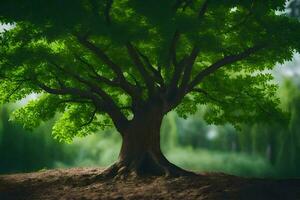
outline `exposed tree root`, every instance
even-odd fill
[[[120,160],[103,171],[102,174],[98,175],[97,178],[104,179],[123,179],[139,177],[152,176],[178,177],[181,176],[195,176],[196,174],[192,172],[184,170],[177,166],[169,162],[162,154],[158,156],[154,156],[148,153],[143,156],[137,159],[127,160]]]

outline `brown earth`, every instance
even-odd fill
[[[68,200],[79,199],[86,200],[103,199],[107,200],[112,199],[116,200],[131,199],[170,199],[174,200],[205,199],[218,199],[222,200],[227,199],[251,199],[255,200],[264,199],[280,199],[284,200],[293,199],[300,199],[300,179],[294,180],[277,180],[255,179],[249,179],[228,175],[216,173],[208,173],[190,177],[169,178],[159,177],[129,178],[125,180],[118,179],[104,180],[96,180],[95,176],[100,173],[103,169],[95,168],[75,168],[71,169],[62,169],[50,170],[32,173],[5,175],[0,175],[0,200],[48,200],[52,199],[61,200],[65,199]]]

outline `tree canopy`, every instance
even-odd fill
[[[0,22],[13,24],[14,28],[0,34],[0,103],[17,101],[32,93],[39,94],[37,98],[15,112],[13,118],[23,123],[25,127],[32,128],[57,115],[57,120],[53,128],[53,133],[56,138],[69,141],[76,136],[83,136],[96,130],[114,124],[120,133],[134,116],[151,105],[162,104],[163,114],[175,108],[179,114],[184,117],[195,112],[198,104],[207,104],[211,109],[205,120],[211,123],[222,123],[229,122],[233,124],[266,119],[272,116],[282,118],[282,113],[278,108],[278,100],[275,95],[277,86],[272,80],[272,75],[267,71],[276,65],[292,59],[293,54],[300,51],[300,23],[295,19],[291,19],[284,14],[285,0],[246,1],[230,0],[165,0],[161,1],[149,0],[61,0],[2,0],[0,10]]]

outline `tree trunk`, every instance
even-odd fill
[[[139,176],[171,176],[194,175],[194,173],[184,170],[171,163],[166,159],[161,150],[160,145],[160,129],[163,117],[163,115],[160,108],[155,108],[150,111],[144,111],[135,116],[131,123],[127,128],[122,134],[122,145],[121,150],[119,156],[119,160],[114,164],[105,170],[103,174],[107,177],[126,176],[130,175]]]

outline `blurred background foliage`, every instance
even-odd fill
[[[175,113],[171,112],[165,118],[161,130],[161,146],[168,159],[181,167],[202,172],[222,172],[241,176],[285,178],[300,177],[300,68],[300,55],[295,55],[293,61],[277,67],[273,72],[279,85],[278,96],[281,101],[281,108],[290,114],[290,120],[288,126],[283,123],[268,123],[244,124],[239,131],[229,124],[221,126],[208,125],[202,117],[210,111],[204,106],[199,108],[196,114],[186,119],[179,118]],[[52,121],[43,124],[32,132],[24,130],[21,126],[9,121],[9,114],[19,105],[15,104],[0,106],[0,174],[6,173],[25,172],[64,167],[76,167],[107,166],[114,162],[117,158],[121,143],[119,135],[115,130],[108,130],[93,134],[84,138],[76,138],[72,144],[59,143],[51,137]],[[294,0],[289,3],[287,10],[292,17],[300,17],[300,0]]]
[[[284,66],[278,66],[273,73],[280,86],[278,92],[281,102],[282,109],[290,113],[290,119],[288,127],[283,125],[285,123],[268,123],[244,124],[239,131],[229,124],[222,126],[209,125],[203,120],[203,116],[210,111],[205,106],[199,107],[196,114],[186,119],[179,118],[174,112],[169,113],[165,118],[161,128],[162,148],[168,159],[180,166],[192,170],[204,172],[223,172],[236,175],[256,177],[273,177],[277,178],[300,177],[300,121],[300,59],[300,55],[295,55],[295,59]],[[9,115],[18,105],[4,105],[0,110],[0,173],[26,172],[52,168],[73,167],[107,166],[114,162],[117,158],[121,143],[119,135],[114,129],[99,132],[83,138],[76,138],[72,144],[59,143],[51,137],[51,121],[43,124],[37,129],[32,132],[27,131],[15,123],[9,122]]]

